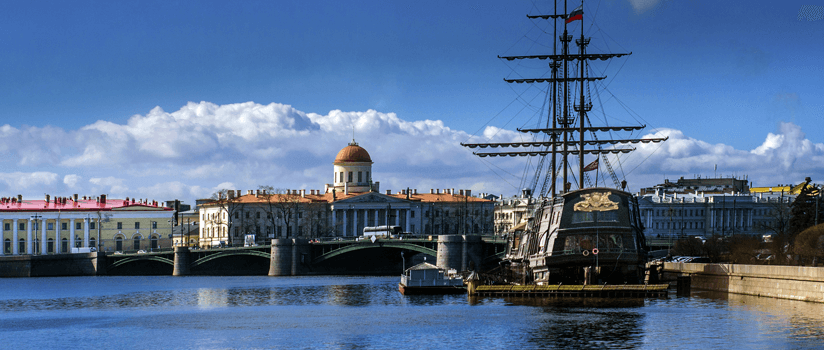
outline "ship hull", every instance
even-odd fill
[[[467,294],[466,286],[407,286],[402,283],[399,283],[398,288],[401,294],[406,295],[435,295],[458,294]]]

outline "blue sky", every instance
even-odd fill
[[[519,139],[512,129],[533,124],[541,103],[539,90],[505,84],[502,78],[541,74],[546,62],[503,62],[495,56],[546,53],[552,40],[543,21],[526,19],[525,15],[552,11],[549,1],[358,2],[318,1],[171,2],[34,1],[0,2],[0,193],[29,196],[107,193],[112,196],[192,199],[207,196],[219,187],[250,189],[260,186],[319,189],[331,179],[331,159],[350,139],[354,124],[357,138],[375,159],[375,176],[384,188],[471,188],[476,192],[515,193],[524,165],[514,160],[480,161],[456,143],[495,135],[494,140]],[[742,2],[620,0],[585,3],[585,33],[593,38],[590,52],[633,51],[631,56],[595,66],[607,75],[608,91],[600,95],[608,114],[620,121],[647,123],[649,131],[672,136],[668,145],[642,151],[627,163],[631,189],[682,176],[713,176],[716,163],[720,174],[748,175],[757,186],[801,181],[805,175],[824,182],[824,90],[821,56],[824,51],[824,18],[816,12],[799,17],[804,2]],[[629,114],[612,96],[631,109]]]

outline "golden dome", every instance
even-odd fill
[[[353,141],[341,150],[340,150],[335,159],[334,164],[338,165],[342,163],[365,162],[372,163],[371,157],[366,150]]]

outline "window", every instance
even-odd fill
[[[410,212],[410,214],[411,218],[415,218],[415,212],[414,210]],[[414,233],[414,230],[413,231]]]
[[[11,254],[11,240],[7,238],[4,242],[4,250],[5,254]]]
[[[47,230],[54,230],[54,223],[47,223]]]
[[[237,212],[236,211],[234,216],[236,220],[237,219],[239,218],[239,213]]]
[[[96,223],[94,222],[90,222],[90,230],[92,230],[96,229]]]
[[[259,219],[260,219],[261,215],[260,216],[260,212],[256,212],[256,218]]]
[[[351,172],[348,172],[348,181],[346,182],[352,182],[353,180],[353,172],[349,171]]]
[[[82,223],[80,222],[76,222],[75,227],[76,230],[81,230],[82,228]]]
[[[21,238],[18,243],[18,252],[21,254],[23,254],[23,252],[26,252],[26,243],[25,239]]]
[[[89,247],[96,247],[96,239],[92,237],[91,237],[89,241]]]
[[[135,222],[134,224],[134,228],[137,230],[138,229],[140,229],[140,224],[139,222]]]
[[[133,249],[135,250],[139,250],[140,248],[140,238],[139,236],[135,236],[133,240]]]
[[[68,223],[63,222],[62,224],[61,222],[61,230],[68,230]]]
[[[10,223],[4,223],[4,229],[5,231],[9,231],[10,229]]]
[[[363,182],[363,178],[362,177],[363,173],[364,172],[360,171],[358,173],[358,182]]]
[[[366,181],[369,182],[370,180],[369,172],[367,170],[366,175]]]
[[[47,252],[50,253],[54,253],[54,239],[52,238],[48,238],[47,245]]]
[[[122,229],[122,222],[117,222],[117,229],[120,230]]]
[[[21,230],[26,230],[26,226],[25,223],[22,222],[18,224],[18,230],[23,231]]]
[[[63,238],[61,244],[61,251],[65,253],[68,252],[68,240],[67,238]]]
[[[156,236],[152,236],[151,239],[151,249],[157,249],[158,247],[158,237]]]
[[[250,218],[250,212],[246,212],[245,215],[246,218]]]
[[[157,223],[158,222],[154,221],[152,223],[152,229],[157,229]]]
[[[122,251],[123,249],[123,238],[119,236],[116,239],[116,251]]]

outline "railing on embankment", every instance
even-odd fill
[[[694,289],[699,289],[749,295],[818,302],[824,302],[824,268],[816,267],[808,267],[761,265],[722,264],[688,263],[676,263],[666,262],[663,267],[663,274],[689,275],[691,280],[690,286]]]

